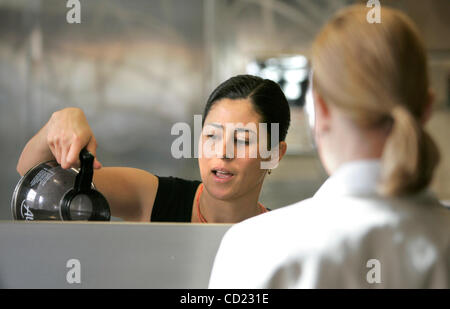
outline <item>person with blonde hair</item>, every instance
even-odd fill
[[[416,28],[408,17],[397,10],[383,7],[381,11],[381,23],[367,23],[367,8],[361,5],[354,5],[339,11],[319,32],[312,46],[312,92],[315,114],[314,132],[320,160],[330,176],[312,198],[236,224],[224,236],[215,260],[210,279],[210,288],[450,288],[450,213],[427,188],[439,161],[439,150],[423,127],[430,116],[433,97],[429,88],[426,51]]]

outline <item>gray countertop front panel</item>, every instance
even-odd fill
[[[73,223],[0,221],[0,288],[206,288],[216,252],[223,235],[231,225],[211,224],[176,224],[148,223],[141,224],[127,223]],[[80,283],[75,282],[69,283],[67,276],[73,276],[76,270]],[[67,263],[71,260],[75,260],[79,265]]]

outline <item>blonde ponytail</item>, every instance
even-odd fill
[[[324,98],[327,103],[332,104],[344,112],[361,128],[384,129],[388,123],[392,125],[383,150],[382,159],[382,175],[378,190],[382,195],[393,196],[417,192],[429,185],[434,171],[439,161],[439,152],[431,137],[425,132],[421,120],[429,103],[429,85],[426,52],[423,43],[413,22],[404,14],[399,11],[383,6],[381,10],[382,22],[378,24],[369,24],[366,19],[367,9],[364,5],[353,5],[337,13],[331,21],[327,23],[317,36],[313,44],[312,53],[312,68],[314,72],[314,89]]]
[[[393,121],[391,131],[385,145],[382,157],[382,168],[381,182],[379,186],[379,191],[382,195],[389,196],[396,196],[413,193],[419,191],[425,187],[430,183],[432,177],[432,173],[439,160],[439,153],[435,144],[428,134],[424,131],[419,122],[405,107],[400,104],[396,104],[390,113]]]

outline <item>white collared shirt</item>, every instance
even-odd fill
[[[214,263],[209,284],[209,288],[450,288],[450,211],[427,191],[405,198],[382,198],[376,192],[381,163],[377,160],[348,162],[340,167],[322,186],[312,198],[251,218],[231,227],[223,238]]]

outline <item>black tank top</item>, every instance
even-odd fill
[[[155,222],[191,222],[192,214],[192,207],[196,191],[201,182],[197,181],[186,180],[174,177],[163,177],[157,176],[159,181],[158,188],[151,215],[150,221]]]

